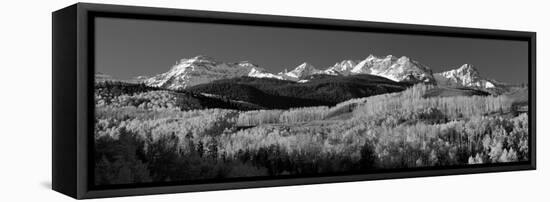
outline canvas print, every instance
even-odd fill
[[[528,43],[523,41],[484,39],[276,27],[98,17],[95,21],[94,58],[95,80],[94,84],[95,110],[93,153],[93,181],[95,185],[121,185],[171,182],[192,183],[221,180],[293,178],[382,172],[396,170],[494,165],[529,161],[528,100]]]

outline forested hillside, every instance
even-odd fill
[[[96,107],[106,106],[113,107],[134,107],[151,110],[156,109],[168,109],[191,110],[196,109],[219,108],[245,110],[263,109],[263,107],[255,104],[233,100],[221,97],[206,96],[201,94],[183,91],[171,90],[167,90],[159,88],[147,86],[143,84],[135,84],[120,82],[101,82],[95,84],[95,101]]]
[[[522,91],[498,96],[459,93],[451,96],[433,96],[437,90],[434,86],[419,84],[405,89],[404,85],[387,80],[377,80],[371,89],[368,81],[379,78],[355,77],[351,80],[342,80],[326,77],[331,82],[313,80],[304,85],[280,80],[242,78],[214,82],[210,85],[199,85],[189,91],[171,91],[159,89],[151,89],[138,85],[127,86],[119,84],[107,83],[96,85],[95,157],[95,183],[99,185],[175,181],[193,182],[205,179],[264,176],[303,176],[340,173],[366,173],[385,169],[451,166],[463,166],[471,164],[516,162],[529,160],[528,135],[528,115],[516,107]],[[327,102],[326,106],[298,107],[286,106],[269,109],[260,101],[266,94]],[[205,93],[220,95],[213,92],[225,93],[222,98],[200,94]],[[345,97],[329,96],[332,92]],[[233,106],[239,103],[248,107]]]
[[[406,89],[411,84],[395,82],[385,78],[371,75],[336,76],[324,75],[316,75],[310,77],[308,82],[302,83],[275,79],[244,77],[214,81],[210,83],[194,86],[188,89],[188,91],[198,93],[206,93],[220,95],[232,99],[245,101],[258,104],[265,107],[273,109],[286,109],[296,107],[327,105],[333,105],[354,98],[358,98],[387,93],[398,92]]]

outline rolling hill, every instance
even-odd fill
[[[149,86],[143,84],[139,84],[120,82],[101,82],[95,84],[95,95],[96,107],[100,102],[108,106],[125,99],[131,101],[126,104],[136,107],[146,102],[163,104],[167,102],[166,100],[161,100],[163,96],[156,96],[153,94],[168,94],[164,97],[168,96],[175,99],[175,104],[173,107],[183,110],[188,110],[214,108],[219,108],[241,110],[253,110],[264,109],[264,107],[255,104],[237,100],[233,100],[221,97],[213,96],[205,94],[200,94],[188,92],[172,90],[168,90]],[[147,96],[147,94],[152,94],[152,96]]]
[[[340,102],[355,98],[366,97],[380,94],[403,91],[411,84],[405,83],[397,82],[378,76],[364,74],[362,75],[342,76],[320,75],[315,75],[308,77],[309,81],[304,83],[281,80],[277,79],[263,78],[242,77],[230,79],[218,80],[205,84],[196,85],[185,90],[197,94],[212,94],[217,95],[234,100],[239,100],[260,105],[267,108],[280,109],[285,109],[299,107],[326,105],[334,105]]]

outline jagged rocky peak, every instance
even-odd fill
[[[484,88],[494,88],[495,86],[494,82],[490,81],[487,79],[481,77],[480,74],[474,66],[470,64],[464,64],[458,68],[443,72],[434,74],[435,77],[439,85],[456,86],[462,86]]]
[[[145,83],[150,86],[161,87],[171,89],[184,89],[188,87],[221,79],[233,78],[235,77],[246,76],[250,73],[252,69],[256,69],[258,71],[264,71],[251,62],[245,61],[230,63],[220,62],[210,56],[200,55],[195,57],[182,59],[177,62],[169,71],[152,77],[146,80]]]
[[[379,57],[374,56],[373,54],[369,54],[369,56],[364,60],[370,60],[378,58]]]
[[[469,64],[465,64],[463,65],[457,69],[457,73],[460,74],[464,75],[468,75],[472,77],[477,77],[479,76],[479,72],[478,71],[473,65]]]
[[[408,67],[414,70],[416,68],[417,68],[422,71],[424,71],[427,73],[432,74],[432,70],[427,66],[417,61],[405,56],[401,56],[403,57],[398,58],[396,62],[396,63],[401,65],[403,67]]]
[[[200,68],[204,68],[208,69],[219,64],[218,63],[214,58],[207,56],[203,55],[199,55],[192,58],[184,58],[177,61],[175,65],[174,64],[170,70],[172,72],[178,71],[177,72],[187,71],[187,69],[191,69],[190,68],[194,70]]]
[[[371,54],[363,60],[359,61],[347,60],[337,63],[333,66],[321,72],[323,73],[333,75],[343,75],[366,74],[370,74],[387,78],[396,81],[421,82],[426,82],[430,83],[434,82],[432,72],[430,68],[406,56],[398,57],[391,55],[380,57]]]
[[[454,78],[464,80],[474,80],[479,78],[479,72],[470,64],[463,64],[458,68],[443,72],[439,73],[437,73],[441,75],[448,78]]]
[[[356,66],[358,61],[354,60],[343,60],[341,61],[336,63],[332,66],[321,72],[320,73],[332,75],[350,75],[352,69]]]
[[[261,78],[270,78],[300,82],[307,82],[310,76],[322,74],[344,76],[359,74],[369,74],[386,78],[399,82],[428,83],[444,85],[469,86],[484,88],[490,88],[495,86],[494,82],[480,77],[478,72],[471,64],[465,64],[455,69],[448,71],[434,74],[430,68],[407,56],[402,56],[398,57],[391,55],[379,57],[371,54],[363,60],[343,60],[324,70],[319,70],[309,63],[305,62],[299,65],[290,71],[286,71],[275,74],[267,71],[252,62],[246,61],[234,62],[230,63],[226,62],[221,62],[211,57],[203,55],[196,56],[192,58],[181,59],[167,72],[145,79],[145,83],[152,86],[174,89],[186,88],[195,85],[209,82],[220,79],[224,79],[245,76]]]
[[[371,54],[364,60],[360,62],[361,66],[359,67],[364,68],[389,68],[398,58],[392,55],[388,55],[384,57],[378,57]],[[362,69],[362,72],[369,72],[365,70],[367,69]],[[357,67],[353,69],[357,70],[356,71],[360,68]]]
[[[396,81],[421,82],[431,83],[434,82],[432,72],[430,68],[410,58],[405,56],[397,57],[393,55],[388,55],[384,57],[378,57],[371,54],[365,59],[359,62],[351,71],[352,74],[370,74],[379,76],[387,78]]]
[[[305,62],[301,64],[294,69],[294,70],[299,71],[305,71],[316,70],[314,66],[313,65],[306,62]]]
[[[391,55],[382,56],[382,57],[371,54],[370,54],[363,60],[361,61],[372,62],[377,62],[379,63],[384,61],[387,62],[393,62],[398,60],[399,58],[395,56],[390,54]],[[402,57],[407,58],[406,56],[402,56]]]
[[[333,68],[338,71],[349,71],[358,64],[357,63],[357,62],[353,60],[344,60],[340,62],[335,64],[332,68]]]
[[[286,73],[286,75],[291,77],[298,78],[298,79],[301,78],[309,76],[321,72],[312,65],[306,62],[304,62],[291,71]]]
[[[398,60],[399,58],[395,56],[390,54],[391,55],[384,56],[386,57],[381,57],[373,56],[373,60],[380,60],[386,62],[394,62]],[[405,57],[404,55],[403,57]]]
[[[212,57],[205,55],[199,55],[192,58],[185,58],[176,63],[176,66],[193,66],[191,65],[200,66],[204,66],[208,67],[209,66],[218,67],[240,68],[240,67],[245,68],[251,68],[249,69],[256,68],[261,69],[255,64],[249,61],[229,62],[221,62],[218,60]]]

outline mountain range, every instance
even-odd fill
[[[222,62],[210,57],[200,55],[192,58],[179,60],[169,71],[150,77],[142,77],[131,79],[135,82],[141,82],[153,87],[157,87],[171,89],[186,89],[196,85],[209,83],[216,80],[236,78],[245,76],[259,78],[266,78],[305,83],[311,81],[307,78],[323,75],[340,76],[360,75],[365,74],[383,77],[396,82],[419,83],[426,83],[444,86],[465,87],[470,87],[482,89],[488,89],[495,88],[502,83],[482,77],[474,66],[470,64],[465,64],[459,67],[445,72],[433,73],[429,67],[417,61],[405,56],[398,57],[391,55],[383,57],[379,57],[371,55],[362,60],[343,60],[325,69],[318,69],[311,64],[306,62],[301,64],[289,71],[274,73],[269,72],[259,66],[248,61],[234,62]],[[108,77],[106,75],[101,75],[102,80]]]
[[[266,78],[264,77],[296,81],[301,82],[308,82],[304,78],[312,75],[321,74],[340,76],[345,76],[363,74],[367,74],[384,77],[394,81],[401,82],[405,81],[410,82],[415,82],[436,83],[430,68],[416,61],[404,56],[398,58],[394,56],[390,55],[381,58],[371,55],[363,60],[343,60],[324,70],[320,70],[308,63],[303,63],[291,71],[287,72],[282,72],[275,74],[264,72],[257,70],[247,75],[253,77]]]

